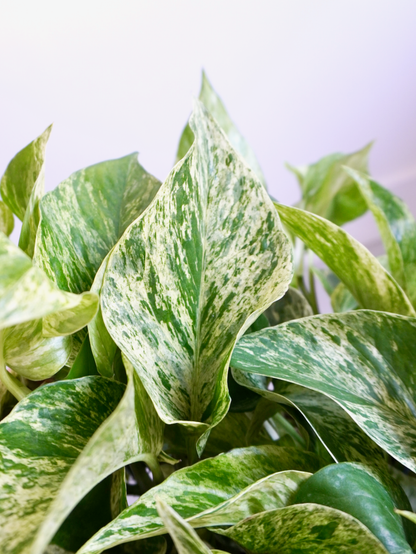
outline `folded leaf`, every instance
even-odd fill
[[[19,403],[9,416],[0,423],[0,527],[2,531],[2,554],[25,554],[31,552],[31,545],[65,477],[92,435],[118,404],[125,386],[99,377],[87,377],[79,380],[62,381],[41,387]]]
[[[255,155],[253,151],[245,139],[238,130],[230,118],[222,101],[214,90],[204,71],[203,73],[199,99],[213,118],[214,118],[225,134],[234,150],[240,154],[246,163],[253,171],[265,187],[265,178]],[[194,141],[194,135],[193,130],[188,123],[184,130],[179,143],[176,161],[178,161],[186,155]]]
[[[37,231],[40,221],[40,202],[44,194],[45,186],[45,178],[44,167],[43,165],[34,184],[28,201],[23,220],[19,241],[19,247],[31,257],[33,257],[34,253]]]
[[[346,172],[356,181],[365,200],[374,217],[379,229],[388,258],[391,274],[407,293],[412,303],[416,304],[416,221],[406,204],[398,197],[363,174],[350,168],[345,168]]]
[[[4,202],[0,200],[0,232],[4,233],[7,237],[11,234],[14,228],[14,220],[13,213],[10,209]]]
[[[416,319],[378,312],[363,311],[316,316],[294,321],[242,337],[236,345],[231,362],[232,366],[245,372],[273,377],[301,385],[326,395],[339,404],[373,441],[408,468],[416,471],[416,389],[413,366],[416,355]]]
[[[145,461],[152,468],[163,445],[163,425],[158,417],[150,400],[139,379],[126,361],[126,369],[129,379],[123,398],[110,416],[97,430],[86,445],[66,477],[49,508],[48,512],[43,519],[31,550],[31,554],[42,554],[61,524],[82,498],[96,485],[105,478],[121,468],[136,461]],[[121,387],[119,383],[112,381],[117,389]]]
[[[282,230],[277,213],[264,188],[235,153],[222,132],[198,101],[190,122],[197,139],[185,159],[173,169],[151,206],[128,229],[110,255],[104,279],[101,300],[104,322],[113,339],[134,366],[153,401],[160,416],[166,423],[183,423],[200,434],[220,422],[228,411],[229,401],[227,386],[228,361],[235,341],[268,306],[284,294],[291,279],[291,253],[288,240]],[[200,454],[207,437],[206,433],[197,446]]]
[[[320,460],[310,453],[291,448],[284,448],[273,446],[261,446],[239,449],[203,461],[175,472],[161,484],[151,489],[110,524],[104,528],[85,544],[78,554],[97,554],[113,546],[126,542],[160,534],[166,532],[163,522],[158,516],[156,505],[156,495],[164,500],[185,519],[191,518],[230,499],[248,486],[273,473],[286,470],[315,471],[320,467]]]
[[[300,485],[292,500],[293,504],[315,503],[331,507],[349,514],[363,523],[384,545],[389,554],[411,554],[412,550],[407,541],[400,516],[395,513],[395,505],[388,491],[371,475],[361,465],[343,463],[339,464],[326,466]]]
[[[296,208],[275,204],[285,225],[325,262],[328,267],[344,282],[361,307],[406,315],[415,315],[415,311],[403,290],[366,248],[346,232],[329,221],[311,213]]]
[[[338,153],[324,157],[316,163],[301,169],[300,171],[288,166],[291,170],[295,172],[302,190],[302,196],[301,207],[320,216],[324,217],[337,224],[341,225],[360,216],[367,210],[367,206],[361,195],[354,178],[345,172],[343,166],[349,166],[360,171],[367,172],[369,150],[373,145],[369,144],[361,150],[347,155]]]
[[[42,169],[44,163],[45,151],[52,127],[51,125],[36,139],[20,151],[11,161],[7,167],[0,183],[0,190],[3,201],[18,218],[23,222],[26,210],[28,206],[32,191]]]
[[[61,289],[72,292],[79,293],[90,289],[96,273],[105,257],[130,223],[136,219],[152,200],[160,185],[159,181],[145,171],[137,160],[137,152],[122,158],[97,164],[77,172],[64,181],[54,190],[45,195],[41,202],[40,207],[42,217],[38,232],[34,260]]]
[[[221,533],[235,541],[248,551],[260,554],[276,553],[283,554],[292,554],[296,553],[311,554],[389,554],[382,544],[360,521],[345,513],[328,507],[315,504],[300,504],[258,514],[245,520]]]

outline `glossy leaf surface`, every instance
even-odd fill
[[[117,405],[124,390],[124,386],[98,377],[89,377],[78,380],[62,381],[44,386],[33,393],[19,403],[10,415],[0,423],[0,526],[2,530],[2,554],[25,554],[31,551],[30,547],[65,477],[92,435]]]
[[[245,372],[259,374],[295,383],[325,394],[340,405],[361,428],[375,442],[409,469],[416,470],[416,390],[413,366],[416,353],[416,319],[363,310],[343,314],[314,316],[267,329],[241,338],[233,353],[231,365]]]
[[[343,230],[329,221],[311,213],[299,209],[277,204],[276,206],[285,225],[325,262],[328,267],[344,282],[361,307],[406,315],[415,315],[414,309],[403,290],[381,265],[378,261],[364,246]]]
[[[187,519],[230,499],[248,486],[272,473],[285,470],[316,471],[320,465],[319,459],[312,454],[289,448],[282,448],[274,446],[260,446],[239,449],[203,461],[175,472],[161,484],[151,489],[110,524],[99,532],[80,550],[79,554],[99,553],[117,544],[166,532],[162,521],[158,516],[155,501],[157,495],[177,511],[180,516]]]
[[[219,128],[198,101],[190,123],[197,138],[183,161],[176,165],[149,209],[131,225],[110,255],[104,280],[101,300],[104,322],[111,336],[138,372],[162,419],[168,423],[182,422],[202,433],[222,420],[228,409],[229,401],[226,382],[229,357],[235,341],[268,306],[284,294],[291,279],[291,253],[287,238],[282,231],[278,216],[264,188],[235,153]],[[199,453],[203,447],[204,436],[199,445]]]

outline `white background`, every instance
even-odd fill
[[[54,127],[47,153],[47,189],[51,189],[78,168],[138,150],[143,166],[163,181],[172,166],[178,138],[190,112],[193,97],[198,95],[202,67],[221,96],[235,122],[255,150],[273,195],[287,204],[298,200],[299,191],[294,178],[284,167],[285,160],[295,165],[313,162],[333,151],[350,152],[375,139],[370,166],[374,177],[406,198],[416,212],[415,182],[416,178],[416,2],[412,0],[295,0],[279,1],[209,0],[87,1],[0,0],[0,173],[14,154],[54,122]],[[351,226],[351,232],[377,251],[377,235],[369,215]]]

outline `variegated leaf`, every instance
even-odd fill
[[[353,310],[359,308],[358,304],[356,300],[344,283],[340,282],[336,287],[331,295],[331,305],[334,311],[340,313]]]
[[[125,387],[121,384],[98,377],[88,377],[78,380],[62,381],[44,386],[34,392],[20,402],[12,412],[0,424],[0,508],[1,550],[2,554],[25,554],[31,552],[31,545],[39,528],[70,469],[95,431],[117,406]]]
[[[11,234],[14,228],[14,218],[13,213],[10,209],[4,202],[0,200],[0,232],[4,233],[7,237]]]
[[[283,554],[292,554],[296,553],[307,554],[388,554],[382,543],[359,521],[346,513],[328,507],[315,504],[300,504],[258,514],[243,521],[221,533],[243,546],[247,551],[262,554],[276,553]]]
[[[163,522],[165,527],[171,536],[176,547],[178,554],[209,554],[212,552],[199,537],[192,527],[185,521],[165,502],[159,498],[156,498],[156,504],[158,513]]]
[[[105,257],[130,223],[136,219],[152,200],[160,185],[159,181],[145,171],[137,160],[137,152],[122,158],[97,164],[77,172],[64,181],[54,190],[45,195],[40,204],[41,222],[39,227],[34,258],[37,265],[45,270],[50,279],[56,282],[60,289],[76,293],[90,290],[96,273]]]
[[[230,365],[247,373],[253,373],[285,380],[325,394],[341,406],[371,439],[409,469],[416,470],[416,384],[413,366],[416,355],[416,319],[379,312],[361,310],[344,314],[316,316],[294,321],[242,337],[236,345]]]
[[[347,155],[338,153],[327,156],[312,165],[297,170],[288,165],[288,167],[295,172],[302,190],[302,199],[300,207],[330,220],[337,224],[341,225],[362,215],[368,209],[362,197],[354,179],[343,170],[345,165],[367,173],[368,157],[371,143],[361,150]]]
[[[312,454],[295,449],[272,446],[261,446],[238,449],[203,461],[175,472],[161,484],[151,489],[110,524],[98,532],[77,554],[97,554],[113,546],[137,539],[166,533],[162,520],[158,517],[155,500],[157,495],[178,512],[181,517],[188,519],[216,506],[230,499],[250,485],[263,478],[276,472],[287,470],[316,471],[320,465],[319,459]]]
[[[292,499],[292,504],[306,504],[311,502],[331,507],[349,514],[364,524],[380,541],[390,554],[412,554],[412,550],[407,541],[401,518],[395,512],[395,505],[392,498],[386,489],[363,466],[356,464],[343,463],[327,466],[316,473],[309,479],[301,484]]]
[[[415,311],[403,290],[366,248],[346,232],[329,221],[311,213],[296,208],[275,204],[284,224],[324,261],[329,268],[344,282],[361,307],[406,315],[415,315]]]
[[[346,172],[356,181],[365,200],[374,217],[379,229],[387,255],[391,274],[407,293],[411,301],[415,306],[416,300],[416,222],[411,212],[404,202],[394,194],[363,174],[350,168],[345,168]]]
[[[301,292],[291,286],[282,298],[273,304],[266,310],[265,314],[271,326],[273,326],[292,320],[313,315],[312,309],[308,302]]]
[[[51,125],[36,139],[20,151],[11,161],[7,167],[0,183],[0,189],[2,198],[5,203],[20,220],[24,222],[25,213],[28,206],[33,189],[44,164],[45,151],[52,127]]]
[[[204,71],[203,73],[199,99],[226,135],[231,145],[242,157],[246,163],[254,172],[263,185],[266,186],[264,176],[257,159],[253,151],[246,140],[238,130],[230,118],[222,101],[211,85]],[[182,134],[178,148],[176,161],[181,160],[188,152],[194,140],[194,131],[191,126],[187,124]]]
[[[157,457],[163,447],[163,425],[139,379],[126,360],[126,369],[129,379],[123,398],[108,419],[97,429],[68,473],[42,521],[32,548],[29,554],[42,554],[61,524],[86,493],[105,478],[126,465],[138,461],[145,461],[155,473],[158,468]],[[118,388],[119,383],[114,382]]]
[[[32,258],[34,253],[37,231],[40,220],[40,202],[44,194],[45,184],[45,176],[44,167],[43,165],[35,182],[30,196],[26,208],[19,240],[19,247]]]
[[[284,294],[291,279],[291,253],[288,241],[281,229],[280,221],[264,188],[233,150],[222,132],[198,101],[190,122],[197,139],[188,154],[172,171],[151,206],[128,229],[110,255],[104,279],[101,300],[104,322],[111,336],[138,372],[162,419],[167,423],[182,422],[200,434],[220,422],[228,410],[229,402],[227,383],[228,362],[235,341],[268,306]],[[198,453],[202,451],[207,434],[198,443]]]

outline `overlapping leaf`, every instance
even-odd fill
[[[339,404],[374,442],[407,467],[416,471],[416,383],[413,367],[416,354],[416,319],[384,313],[363,310],[344,314],[315,316],[291,322],[240,338],[233,353],[231,365],[247,373],[253,373],[273,377],[301,385],[326,395]]]
[[[162,419],[168,423],[182,422],[197,429],[199,433],[218,423],[228,410],[229,401],[226,381],[229,357],[235,341],[268,306],[284,294],[291,279],[291,254],[287,238],[282,231],[277,214],[264,188],[233,150],[222,132],[201,104],[197,101],[191,123],[196,139],[189,153],[172,171],[149,209],[130,226],[110,255],[104,279],[101,301],[104,321],[109,333],[138,372]],[[207,435],[198,445],[200,453]]]
[[[288,166],[296,174],[302,190],[302,196],[301,207],[309,211],[326,218],[337,224],[341,225],[362,215],[366,211],[367,206],[361,195],[354,178],[345,172],[343,166],[347,165],[362,172],[367,172],[368,156],[371,143],[361,150],[347,155],[338,153],[324,157],[316,163],[308,166],[296,169]]]
[[[31,551],[32,542],[65,477],[92,435],[117,405],[124,391],[124,386],[99,377],[89,377],[77,380],[62,381],[42,387],[20,402],[10,415],[0,423],[0,510],[1,546],[2,554],[25,554]]]
[[[314,315],[311,307],[301,292],[291,287],[290,286],[285,295],[281,299],[274,303],[266,310],[265,314],[271,326],[274,326],[291,320]]]
[[[90,289],[96,273],[105,257],[129,224],[139,216],[152,200],[160,185],[159,181],[145,171],[137,160],[137,152],[122,158],[97,164],[77,172],[64,181],[53,191],[44,196],[40,205],[42,219],[39,227],[35,255],[35,261],[60,288],[67,291],[79,293]]]
[[[109,475],[128,464],[138,461],[144,461],[149,464],[152,469],[157,463],[156,459],[162,448],[163,442],[163,425],[158,417],[148,396],[136,374],[126,360],[126,367],[129,378],[127,388],[121,401],[109,418],[100,426],[87,444],[65,479],[40,527],[30,554],[43,554],[44,550],[66,517],[84,496],[91,489]],[[118,383],[114,382],[115,387],[121,387]]]
[[[155,499],[158,496],[176,510],[180,516],[186,519],[199,515],[227,501],[255,482],[276,472],[287,470],[316,471],[320,465],[319,459],[312,454],[295,449],[272,446],[261,446],[233,450],[228,453],[202,461],[192,466],[176,471],[165,482],[151,489],[110,524],[97,533],[79,552],[79,554],[97,554],[115,545],[134,540],[160,534],[166,532],[162,521],[158,516]],[[243,510],[244,498],[238,506]],[[250,510],[250,501],[246,505]],[[267,501],[267,493],[263,500]],[[226,508],[231,506],[227,503]]]
[[[365,200],[374,217],[379,229],[385,248],[391,273],[407,294],[414,305],[416,301],[416,222],[408,207],[401,199],[365,175],[350,168],[345,168],[346,172],[356,181]]]
[[[247,164],[254,172],[265,187],[265,179],[257,159],[253,151],[246,140],[238,130],[230,118],[221,99],[214,90],[204,71],[203,73],[199,99],[224,132],[233,148],[240,154]],[[178,148],[177,157],[176,161],[178,161],[186,155],[194,141],[194,134],[193,130],[189,124],[187,124],[182,134]]]
[[[388,554],[382,543],[359,521],[346,513],[328,507],[315,504],[300,504],[258,514],[245,520],[221,533],[237,542],[248,551],[263,554],[274,552],[281,554],[292,554],[296,552],[307,554]]]
[[[415,315],[415,311],[403,290],[366,248],[346,232],[329,221],[311,213],[296,208],[275,204],[285,225],[325,262],[328,267],[343,281],[361,307],[406,315]]]
[[[4,233],[7,237],[11,234],[14,228],[14,220],[13,213],[10,209],[4,202],[0,200],[0,232]]]

